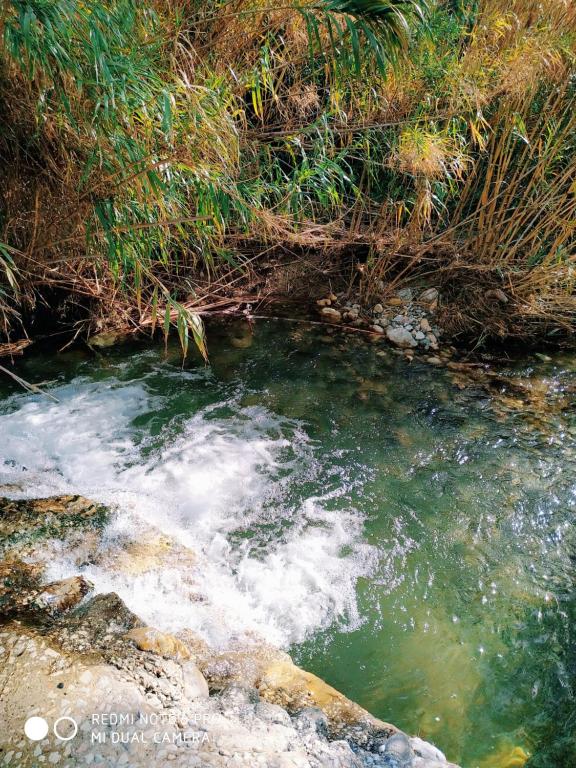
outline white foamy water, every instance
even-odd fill
[[[371,571],[376,554],[362,539],[363,520],[357,511],[346,507],[339,488],[326,489],[322,495],[305,494],[303,487],[322,487],[320,462],[301,424],[281,418],[262,407],[241,408],[233,401],[169,419],[154,416],[169,405],[169,396],[151,395],[145,379],[130,383],[81,379],[54,389],[58,404],[37,396],[19,395],[3,403],[0,415],[1,449],[0,482],[22,484],[22,491],[11,494],[30,497],[60,493],[78,493],[118,508],[104,534],[102,549],[140,540],[151,525],[171,541],[195,551],[195,562],[168,559],[162,566],[135,573],[114,566],[114,558],[98,559],[81,567],[98,591],[116,591],[136,613],[152,625],[172,631],[188,626],[218,645],[246,632],[259,634],[284,647],[336,622],[351,627],[359,625],[355,593],[357,578]],[[80,571],[73,554],[57,548],[49,576],[60,578]],[[187,374],[186,386],[195,387],[195,377]]]

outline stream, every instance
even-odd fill
[[[460,383],[450,370],[407,361],[379,343],[272,321],[257,325],[253,337],[240,323],[209,328],[210,366],[192,354],[183,366],[179,348],[139,342],[103,350],[31,351],[14,368],[26,380],[42,384],[59,402],[20,390],[12,380],[0,381],[0,493],[17,498],[76,492],[115,508],[103,535],[112,547],[119,543],[138,557],[147,557],[159,539],[178,542],[194,552],[194,558],[174,558],[157,568],[120,568],[116,560],[80,561],[53,541],[49,577],[56,579],[82,572],[101,591],[115,591],[146,623],[173,632],[186,626],[222,648],[240,636],[258,636],[289,651],[298,664],[315,673],[379,717],[435,743],[462,768],[514,768],[525,764],[531,768],[566,768],[576,765],[576,537],[573,529],[576,516],[576,355],[526,356],[499,369],[531,389],[530,399]]]

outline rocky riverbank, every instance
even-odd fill
[[[93,595],[93,585],[81,575],[46,584],[42,542],[56,536],[65,546],[74,547],[98,532],[106,520],[107,510],[81,497],[66,496],[32,501],[0,500],[0,688],[0,764],[29,768],[40,765],[185,766],[304,768],[360,768],[367,766],[394,768],[449,768],[452,764],[433,746],[378,719],[321,680],[294,665],[287,654],[255,638],[241,640],[223,650],[212,648],[187,629],[172,636],[147,626],[114,593]],[[36,740],[26,737],[23,726],[32,717],[43,718],[49,729]],[[133,557],[152,556],[148,550]]]
[[[435,286],[421,289],[406,288],[400,289],[392,296],[388,296],[369,306],[359,300],[350,300],[346,294],[330,294],[317,300],[317,309],[322,319],[330,323],[370,333],[375,341],[382,340],[403,353],[406,358],[410,360],[417,354],[431,364],[440,365],[451,357],[454,351],[447,343],[441,344],[444,331],[439,322],[438,313],[441,296]]]

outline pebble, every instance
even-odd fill
[[[383,332],[384,334],[384,328],[377,324],[373,324],[370,329],[376,333],[382,334]]]
[[[373,311],[374,314],[381,314],[384,310],[384,306],[383,308],[382,304],[379,303],[374,306]]]

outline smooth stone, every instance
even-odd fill
[[[384,306],[383,308],[382,304],[379,303],[374,306],[373,311],[374,314],[381,314],[384,310]]]
[[[420,322],[420,328],[424,333],[428,333],[432,331],[431,325],[430,324],[427,318],[423,318]]]
[[[442,364],[442,360],[438,357],[434,356],[426,357],[426,361],[430,364],[435,365],[440,365]]]
[[[376,333],[382,334],[384,331],[383,327],[377,324],[373,324],[370,329]]]
[[[417,343],[410,332],[403,328],[394,328],[388,327],[386,331],[387,338],[395,345],[402,349],[417,347]]]
[[[425,339],[426,338],[425,334],[421,331],[417,331],[414,335],[414,338],[420,341]]]

